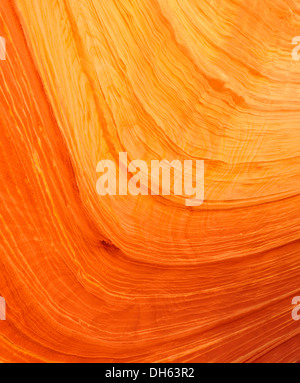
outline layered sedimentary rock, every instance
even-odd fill
[[[0,61],[0,181],[0,295],[6,299],[6,321],[0,321],[0,361],[93,362],[199,362],[300,361],[300,325],[291,318],[291,299],[300,293],[300,205],[299,184],[300,63],[292,60],[292,38],[300,34],[300,7],[296,0],[249,1],[245,0],[80,0],[0,0],[0,35],[6,38],[6,61]],[[200,207],[186,207],[179,196],[98,196],[96,164],[103,159],[118,161],[119,152],[127,152],[130,160],[205,160],[205,202]]]

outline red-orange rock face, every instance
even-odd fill
[[[292,60],[292,39],[300,34],[300,7],[296,0],[180,0],[0,0],[0,35],[6,39],[6,61],[0,61],[0,295],[6,299],[6,321],[0,321],[0,362],[294,362],[300,360],[300,324],[292,319],[292,298],[300,294],[300,148],[300,61]],[[200,207],[186,207],[181,196],[99,196],[96,190],[98,162],[106,158],[118,162],[119,152],[128,152],[128,160],[205,160],[205,201]]]

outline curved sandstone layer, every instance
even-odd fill
[[[300,34],[300,8],[297,0],[80,0],[0,0],[0,35],[6,38],[8,60],[0,62],[0,154],[1,181],[0,198],[0,295],[6,298],[7,320],[0,322],[0,360],[12,362],[56,361],[75,362],[193,362],[300,361],[300,325],[291,318],[291,299],[300,293],[300,182],[300,130],[300,62],[292,60],[292,39]],[[119,152],[127,152],[129,159],[205,160],[205,203],[198,207],[186,207],[180,196],[99,196],[96,191],[96,164],[103,159],[118,161]]]

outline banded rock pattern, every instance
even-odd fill
[[[292,38],[300,34],[300,3],[295,0],[46,0],[0,0],[0,35],[6,38],[7,60],[0,63],[1,160],[0,219],[0,294],[7,302],[7,320],[0,323],[0,360],[6,362],[262,362],[300,361],[300,325],[291,319],[291,299],[300,293],[300,194],[300,130],[300,64],[291,59]],[[135,196],[101,197],[96,193],[96,164],[103,159],[116,160],[121,151],[127,151],[129,159],[205,159],[205,202],[201,207],[188,208],[178,196]]]

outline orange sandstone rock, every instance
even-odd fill
[[[0,35],[6,39],[6,61],[0,61],[0,182],[0,295],[6,299],[6,321],[0,321],[0,361],[8,362],[258,362],[300,361],[300,325],[291,318],[291,299],[300,293],[300,188],[299,177],[300,63],[292,60],[292,38],[300,34],[299,6],[295,0],[250,1],[242,0],[109,0],[0,0]],[[205,202],[200,207],[185,207],[180,196],[99,196],[96,191],[96,164],[103,159],[118,161],[119,152],[127,152],[129,159],[205,160]]]

